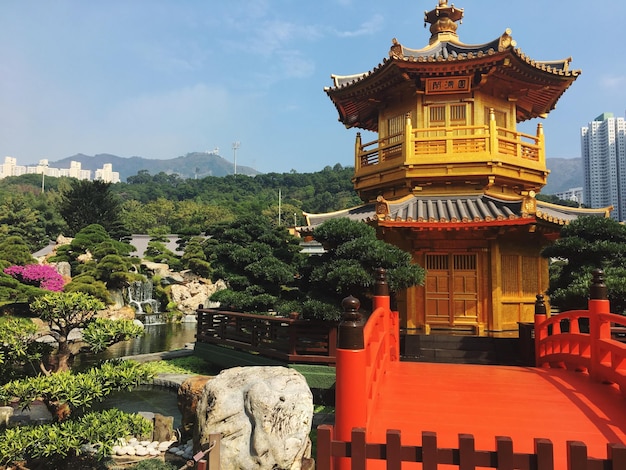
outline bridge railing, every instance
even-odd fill
[[[595,381],[618,384],[622,394],[626,395],[626,344],[612,338],[612,330],[616,327],[620,329],[626,327],[626,317],[611,313],[602,271],[595,270],[590,292],[588,310],[577,310],[569,311],[547,318],[543,296],[538,294],[535,311],[535,353],[537,367],[559,367],[588,372]]]
[[[387,430],[385,442],[372,443],[366,441],[366,429],[354,428],[348,441],[339,440],[332,425],[322,425],[318,427],[316,469],[321,470],[334,470],[336,460],[350,458],[351,470],[366,470],[369,461],[385,461],[387,469],[400,470],[405,462],[418,462],[422,470],[436,470],[440,468],[468,469],[489,468],[500,470],[555,470],[553,443],[548,439],[535,438],[533,453],[514,453],[514,443],[510,437],[495,437],[495,451],[476,449],[474,436],[470,434],[459,434],[457,448],[443,448],[438,446],[437,434],[432,432],[422,432],[422,446],[402,445],[402,436],[400,430]],[[588,456],[586,444],[578,441],[567,441],[567,470],[626,469],[626,446],[619,444],[611,444],[607,446],[607,459],[592,458]]]
[[[213,309],[205,309],[200,306],[197,311],[197,325],[196,342],[230,347],[291,363],[334,364],[337,339],[337,324],[333,322],[242,313]]]
[[[373,302],[374,310],[365,324],[359,311],[360,303],[355,297],[349,297],[343,300],[344,315],[338,329],[338,338],[336,354],[336,363],[335,434],[339,440],[349,442],[353,428],[365,428],[369,423],[378,395],[379,386],[384,379],[384,372],[392,362],[399,361],[399,327],[398,312],[391,312],[388,288],[385,277],[385,271],[380,269],[377,274],[377,280]],[[340,469],[350,469],[350,460],[341,457],[337,463]]]

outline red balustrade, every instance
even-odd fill
[[[610,304],[607,299],[602,270],[595,270],[591,288],[590,298],[587,310],[577,310],[569,311],[547,318],[543,296],[538,295],[535,318],[535,341],[536,363],[538,367],[559,367],[588,372],[593,379],[600,382],[617,384],[622,394],[626,395],[626,344],[612,338],[612,328],[626,328],[626,317],[610,313]],[[583,329],[580,325],[589,325]]]
[[[376,292],[373,301],[374,310],[365,325],[359,312],[360,303],[356,298],[349,297],[343,301],[344,315],[338,329],[338,335],[336,375],[336,402],[335,423],[336,435],[339,440],[349,441],[353,428],[363,428],[368,425],[377,399],[377,391],[387,367],[391,362],[399,361],[399,327],[398,312],[391,312],[388,288],[385,278],[385,273],[382,269],[377,272]],[[340,458],[336,462],[341,470],[350,468],[350,459]]]

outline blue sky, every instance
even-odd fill
[[[168,159],[196,151],[209,151],[219,147],[222,157],[233,160],[232,142],[238,141],[237,164],[250,166],[262,172],[312,172],[337,163],[352,167],[355,129],[345,130],[323,88],[331,84],[330,74],[345,75],[369,71],[387,57],[392,38],[413,49],[426,46],[430,33],[423,27],[423,13],[436,5],[438,0],[400,0],[385,2],[378,0],[54,0],[0,0],[0,157],[15,156],[20,164],[31,164],[44,157],[53,161],[79,153]],[[596,4],[586,1],[507,0],[459,0],[454,3],[465,10],[465,18],[458,31],[461,40],[470,44],[483,43],[498,37],[509,27],[520,49],[535,60],[554,60],[572,56],[572,67],[584,71],[545,121],[548,157],[580,157],[579,129],[604,111],[623,117],[626,106],[626,67],[620,18],[626,17],[626,1],[608,0]],[[534,134],[537,122],[530,122],[519,129]]]

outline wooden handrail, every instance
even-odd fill
[[[243,313],[214,309],[199,308],[197,312],[198,321],[196,339],[200,343],[214,344],[251,352],[290,363],[305,363],[334,364],[336,360],[336,335],[337,323],[319,320],[307,320],[284,317]]]

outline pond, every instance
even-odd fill
[[[82,353],[75,358],[74,369],[79,370],[84,370],[103,360],[135,355],[176,350],[184,348],[188,343],[195,343],[196,323],[162,323],[158,324],[147,324],[142,337],[118,343],[99,354],[87,353]],[[94,405],[93,411],[115,408],[131,413],[146,411],[174,417],[174,429],[181,425],[181,416],[177,406],[177,390],[173,388],[147,385],[128,391],[121,391],[112,393],[101,403]]]
[[[145,334],[141,337],[126,341],[121,342],[113,345],[101,353],[95,354],[87,352],[81,353],[75,358],[74,367],[77,370],[83,370],[94,365],[103,360],[135,355],[175,350],[184,348],[186,344],[194,343],[197,323],[173,323],[151,324],[145,325]]]

